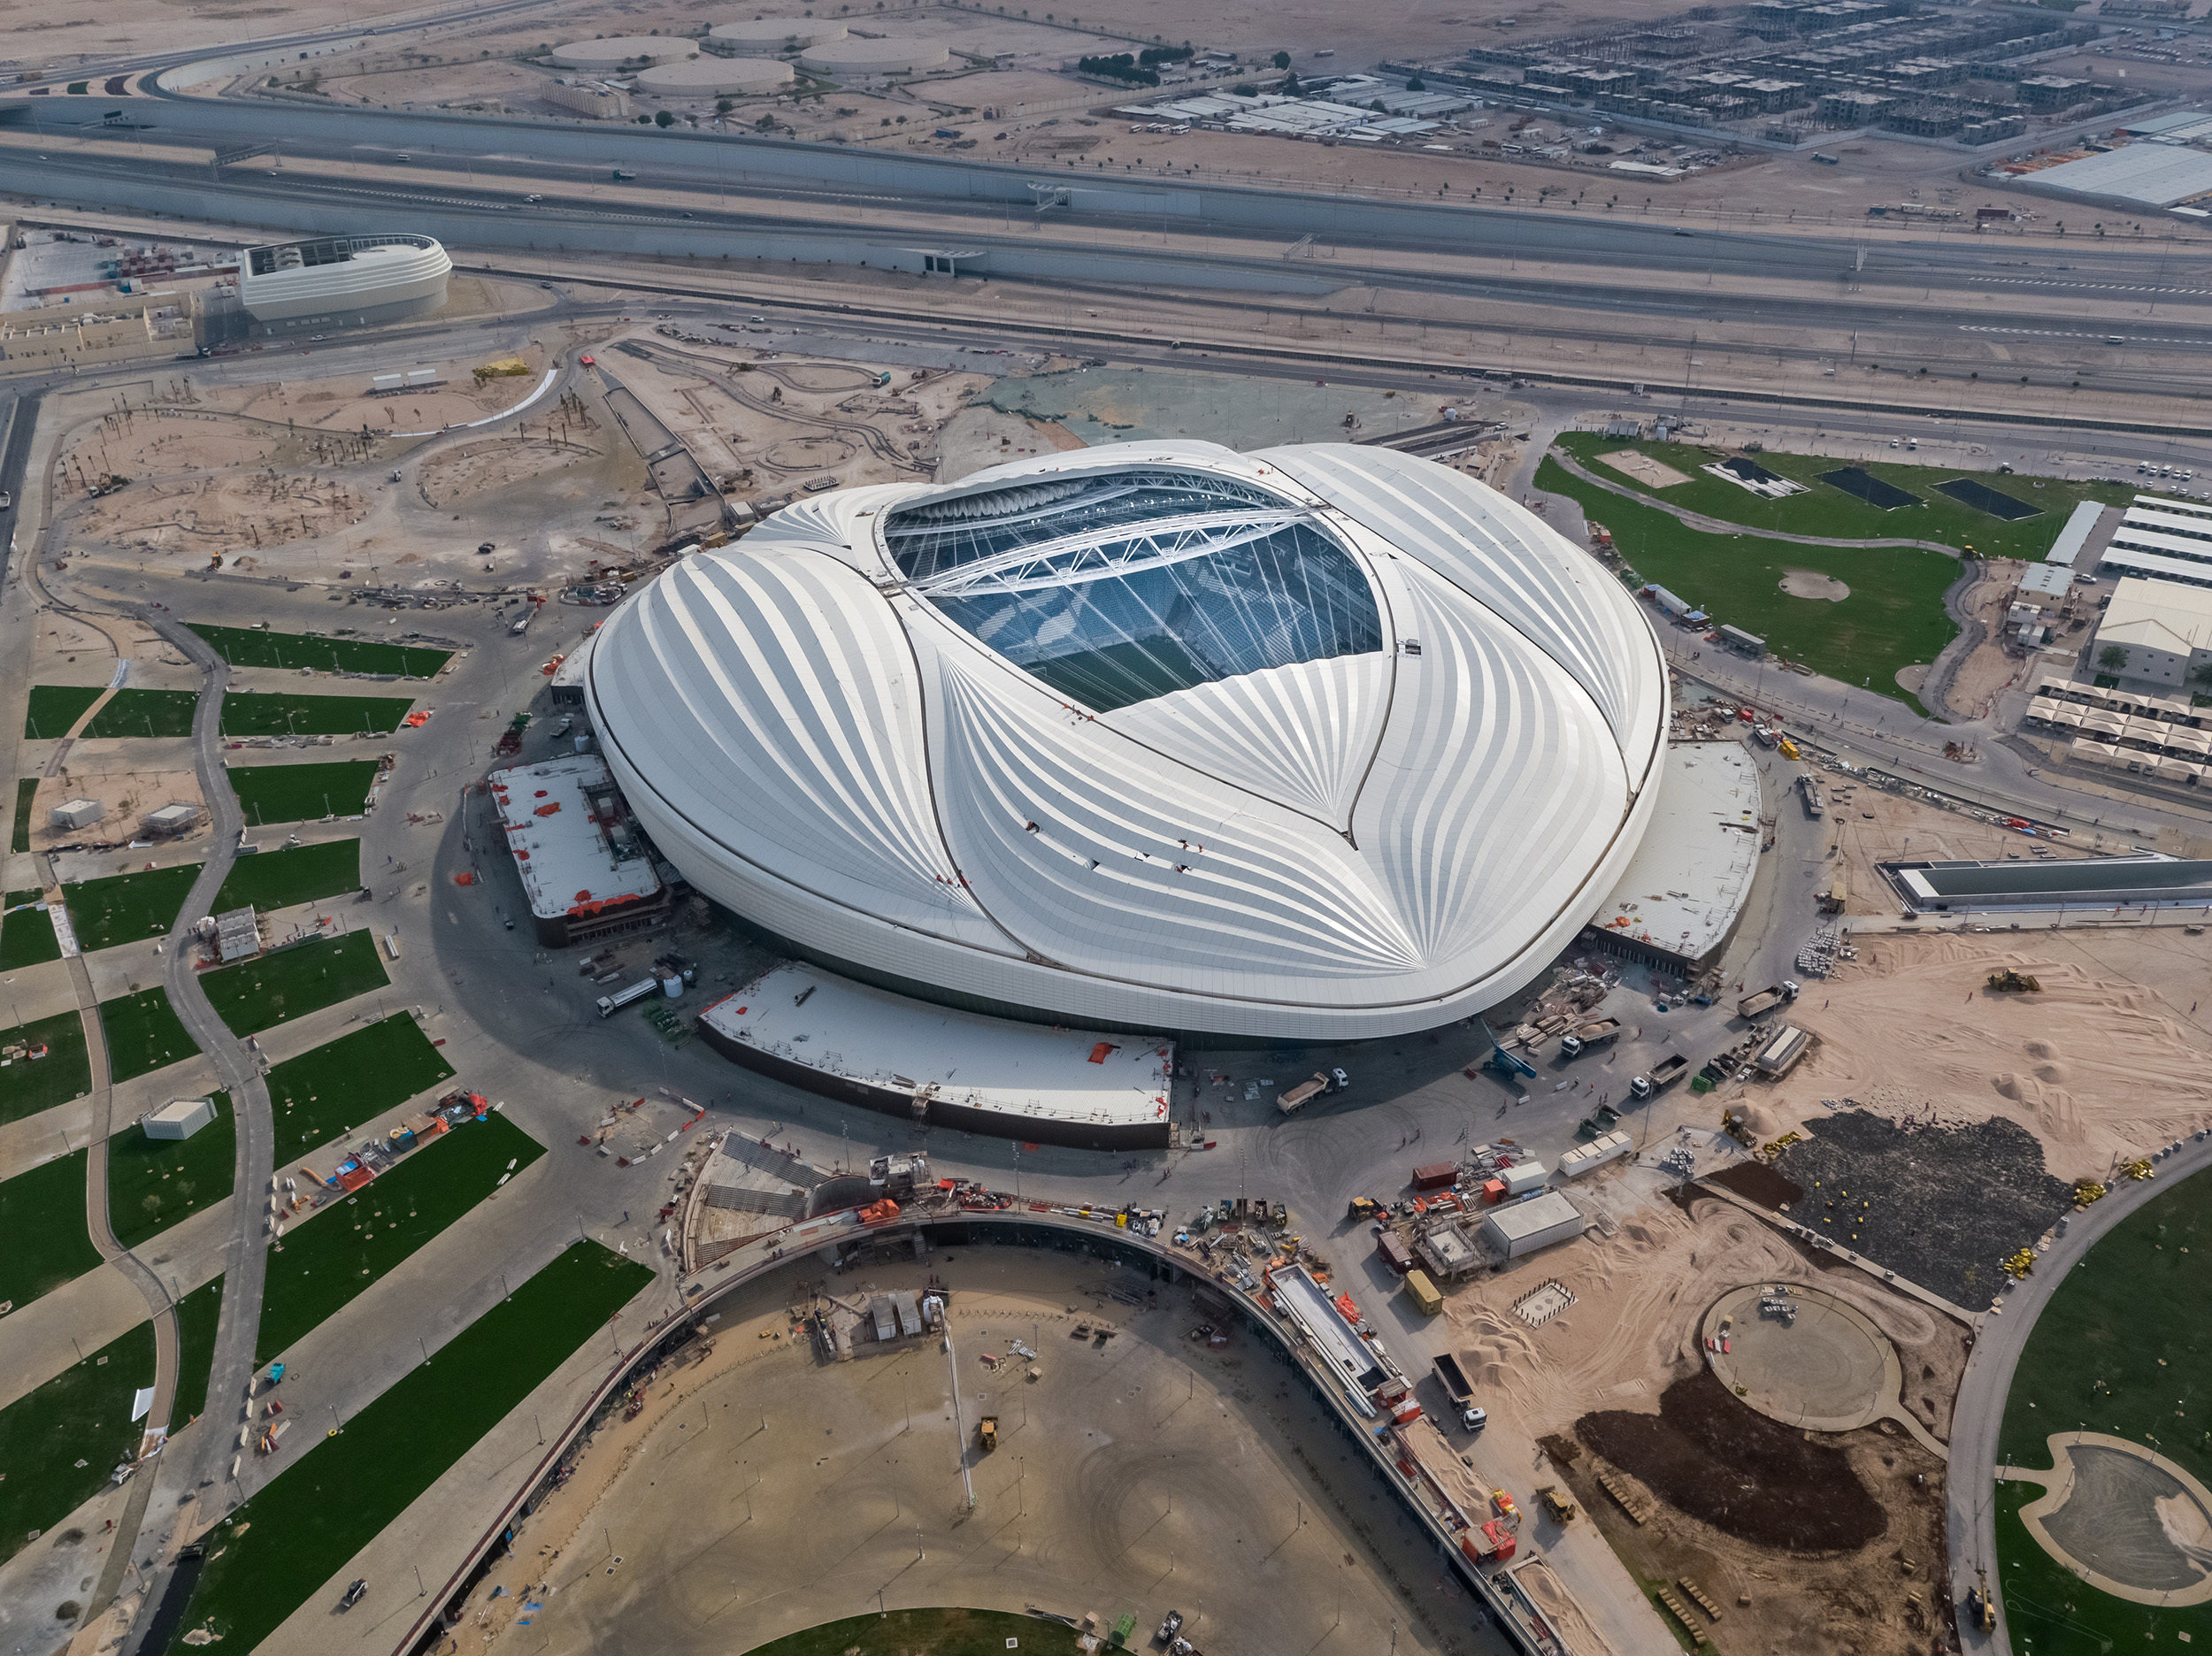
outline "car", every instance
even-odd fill
[[[692,218],[694,215],[690,211],[684,211],[680,212],[680,217],[687,219]]]
[[[1463,1428],[1471,1433],[1480,1432],[1486,1425],[1487,1418],[1486,1410],[1479,1407],[1470,1407],[1463,1410],[1462,1419]]]
[[[526,203],[534,204],[541,203],[544,199],[541,194],[534,193],[526,196],[525,200]]]
[[[349,1610],[365,1597],[368,1588],[366,1578],[357,1578],[348,1587],[342,1599],[340,1609]]]
[[[326,341],[328,336],[322,334],[311,335],[311,342],[320,342]]]
[[[1348,1088],[1351,1082],[1348,1075],[1341,1067],[1331,1070],[1331,1078],[1333,1089],[1340,1090]]]
[[[477,550],[480,554],[490,554],[495,549],[495,543],[488,540],[480,544]]]
[[[12,499],[11,491],[0,490],[0,510],[6,510],[12,506]]]
[[[765,322],[765,317],[759,315],[751,315],[749,319],[750,323],[760,324]]]
[[[591,367],[595,365],[595,360],[591,355],[586,354],[579,357],[580,366]]]

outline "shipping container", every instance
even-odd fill
[[[1425,1272],[1417,1269],[1409,1271],[1405,1277],[1405,1292],[1424,1316],[1438,1315],[1443,1308],[1443,1297]]]
[[[1451,1187],[1455,1182],[1458,1169],[1455,1162],[1439,1162],[1418,1166],[1413,1170],[1411,1182],[1413,1189],[1424,1191]]]

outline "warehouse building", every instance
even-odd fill
[[[2130,576],[2121,579],[2099,626],[2091,660],[2101,663],[2106,648],[2116,647],[2127,652],[2127,663],[2115,676],[2186,694],[2197,670],[2212,658],[2212,586],[2183,585],[2168,580]],[[2203,565],[2208,581],[2212,581],[2212,562]]]

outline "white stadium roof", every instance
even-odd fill
[[[608,757],[638,818],[695,886],[819,960],[917,993],[1089,1024],[1318,1040],[1407,1032],[1491,1006],[1530,983],[1599,908],[1636,848],[1655,798],[1667,720],[1667,679],[1655,636],[1619,582],[1532,515],[1449,468],[1379,448],[1309,445],[1242,455],[1202,441],[1144,441],[1044,456],[946,485],[858,487],[786,508],[733,548],[687,557],[624,602],[594,643],[588,696]]]

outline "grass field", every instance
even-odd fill
[[[87,1150],[81,1148],[0,1182],[0,1234],[9,1240],[0,1254],[0,1302],[12,1300],[17,1309],[101,1264],[101,1257],[90,1239],[86,1214]]]
[[[169,1423],[173,1433],[204,1410],[220,1314],[224,1277],[219,1276],[191,1292],[177,1303],[180,1337],[179,1377]]]
[[[1611,495],[1573,477],[1548,457],[1540,465],[1536,487],[1576,498],[1592,518],[1607,524],[1624,560],[1641,574],[1728,623],[1763,637],[1771,651],[1848,683],[1855,682],[1919,707],[1894,681],[1899,668],[1931,662],[1958,631],[1942,607],[1942,594],[1961,572],[1962,564],[1946,555],[1911,548],[1838,548],[1709,533],[1687,527],[1664,512]],[[1851,593],[1840,602],[1794,597],[1780,590],[1779,581],[1790,569],[1814,571],[1844,582]]]
[[[0,1561],[32,1545],[32,1535],[50,1530],[107,1483],[113,1468],[136,1451],[142,1429],[128,1419],[134,1391],[155,1381],[153,1325],[146,1321],[0,1411],[0,1464],[10,1475],[0,1482]]]
[[[441,1349],[430,1365],[416,1368],[327,1439],[306,1422],[288,1442],[289,1467],[206,1538],[211,1555],[186,1618],[221,1637],[229,1650],[250,1651],[334,1574],[652,1279],[651,1271],[594,1243],[579,1241]],[[379,1584],[388,1606],[403,1590],[393,1581]]]
[[[81,949],[87,953],[165,933],[173,928],[200,872],[200,863],[187,863],[173,867],[107,877],[63,886],[63,895]]]
[[[40,778],[35,776],[22,778],[18,780],[11,849],[17,854],[30,850],[30,831],[32,809]]]
[[[519,1173],[543,1153],[543,1146],[495,1112],[480,1123],[471,1121],[420,1147],[386,1175],[292,1229],[270,1257],[257,1342],[257,1363],[281,1358],[288,1346],[331,1315],[488,1197],[510,1172]]]
[[[110,1224],[120,1245],[128,1249],[230,1194],[234,1177],[235,1122],[227,1093],[213,1092],[217,1118],[184,1140],[152,1139],[136,1123],[122,1128],[109,1140],[108,1196]]]
[[[43,1043],[49,1053],[43,1059],[0,1057],[0,1124],[31,1116],[53,1107],[87,1095],[90,1090],[90,1068],[81,1013],[72,1010],[0,1031],[0,1044],[34,1046]]]
[[[35,888],[5,893],[5,919],[0,919],[0,971],[13,971],[20,967],[60,959],[60,945],[47,911],[26,905],[35,905],[45,893]]]
[[[358,732],[383,734],[395,731],[413,703],[410,697],[363,697],[273,694],[233,694],[227,695],[222,707],[221,732],[225,736],[340,734]]]
[[[254,825],[316,820],[331,816],[343,816],[359,814],[379,770],[373,760],[233,768],[227,772],[248,823]]]
[[[127,688],[118,691],[87,725],[83,733],[86,738],[110,739],[188,737],[199,695],[196,691]]]
[[[2080,499],[2122,504],[2135,494],[2134,486],[1973,472],[1923,464],[1853,461],[1766,451],[1751,457],[1768,471],[1808,486],[1809,492],[1771,501],[1699,470],[1719,456],[1697,445],[1624,441],[1591,433],[1562,433],[1556,442],[1594,474],[1667,503],[1753,529],[1848,539],[1906,538],[1934,540],[1957,548],[1970,545],[1978,555],[2041,561]],[[1935,485],[1963,476],[2038,509],[2038,515],[2007,522],[1938,493]],[[1917,503],[1885,511],[1821,479],[1821,474],[1853,466],[1917,498]],[[1632,448],[1690,477],[1691,482],[1655,490],[1594,457]],[[1613,519],[1594,507],[1591,514],[1611,526]]]
[[[32,686],[27,699],[25,737],[30,740],[54,740],[66,735],[72,724],[104,694],[100,686]]]
[[[388,985],[371,933],[357,932],[336,937],[325,937],[204,974],[201,980],[215,1010],[234,1034],[243,1037]]]
[[[99,1015],[108,1051],[111,1083],[120,1084],[196,1054],[199,1050],[172,1008],[162,987],[100,1002]]]
[[[296,1148],[328,1143],[359,1124],[454,1076],[455,1071],[417,1024],[411,1014],[401,1012],[273,1067],[267,1078],[280,1157],[296,1154]]]
[[[2039,1316],[2020,1358],[2001,1427],[2000,1460],[2041,1469],[2052,1465],[2047,1438],[2051,1432],[2085,1428],[2150,1445],[2205,1484],[2212,1482],[2212,1415],[2194,1394],[2212,1391],[2212,1215],[2204,1204],[2212,1192],[2200,1175],[2164,1192],[2108,1233],[2064,1279]],[[2139,1648],[2148,1640],[2162,1650],[2185,1635],[2194,1643],[2212,1641],[2212,1603],[2173,1610],[2130,1603],[2093,1590],[2042,1549],[2016,1518],[2017,1510],[2041,1494],[2039,1487],[2000,1484],[1995,1497],[2004,1610],[2016,1650],[2025,1634],[2043,1656]]]
[[[213,906],[218,913],[249,905],[264,911],[356,892],[361,887],[358,840],[344,840],[271,851],[238,858],[219,890]]]
[[[191,629],[234,666],[311,667],[318,670],[423,678],[433,676],[451,656],[450,650],[351,639],[334,639],[193,624]]]
[[[931,1608],[866,1614],[823,1624],[753,1648],[747,1656],[844,1656],[856,1650],[862,1656],[1002,1656],[1013,1641],[1026,1656],[1077,1652],[1076,1632],[1064,1626],[1025,1614],[957,1608]],[[1133,1649],[1150,1649],[1153,1628],[1141,1626],[1132,1635]]]

